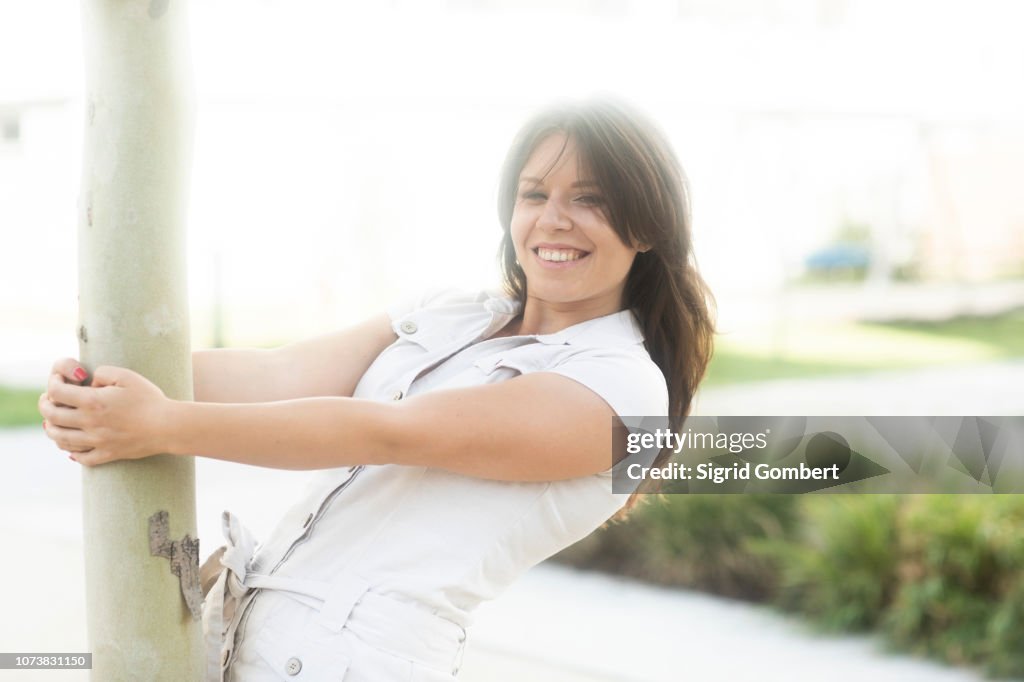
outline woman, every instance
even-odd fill
[[[669,415],[675,424],[685,415],[710,355],[712,330],[705,287],[693,265],[685,178],[664,138],[638,114],[619,103],[600,101],[550,109],[528,122],[511,146],[500,180],[502,294],[431,293],[348,330],[266,351],[214,350],[194,353],[195,403],[168,400],[155,385],[126,368],[98,367],[85,387],[86,372],[72,359],[59,360],[40,404],[48,435],[86,467],[158,453],[204,456],[270,467],[324,470],[264,543],[258,546],[236,519],[225,513],[226,550],[215,553],[204,568],[220,572],[205,605],[211,679],[250,680],[288,679],[441,680],[455,676],[472,609],[495,596],[529,567],[583,537],[634,502],[636,495],[611,493],[612,422],[619,415]]]

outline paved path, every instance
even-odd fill
[[[498,600],[482,607],[471,633],[460,679],[468,682],[657,682],[733,680],[863,682],[980,682],[981,676],[969,671],[948,669],[928,662],[882,654],[875,640],[864,638],[822,638],[799,623],[761,608],[686,591],[665,589],[544,564],[533,570]],[[79,470],[34,427],[0,431],[0,547],[4,548],[0,577],[0,651],[86,651]],[[225,507],[239,514],[259,537],[268,532],[276,516],[300,490],[310,474],[261,469],[197,459],[199,531],[203,556],[219,543],[218,514]],[[0,681],[29,679],[80,682],[88,679],[84,673],[69,671],[37,671],[30,677],[0,670]]]
[[[726,415],[762,415],[783,416],[846,415],[975,416],[1024,415],[1024,359],[971,365],[819,377],[811,379],[791,379],[732,385],[702,390],[697,397],[694,413],[711,416]]]

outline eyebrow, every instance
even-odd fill
[[[576,188],[583,187],[598,187],[598,183],[593,181],[585,180],[575,182],[570,186]],[[521,176],[519,179],[520,183],[525,182],[529,182],[538,185],[543,184],[543,180],[539,178],[528,176]]]

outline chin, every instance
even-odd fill
[[[537,286],[531,288],[528,283],[528,295],[541,300],[551,303],[559,303],[563,304],[576,302],[584,300],[591,297],[584,292],[574,290],[570,287],[546,286]]]

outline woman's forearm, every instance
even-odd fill
[[[285,469],[322,469],[364,463],[385,463],[388,453],[395,452],[391,440],[395,430],[391,424],[394,411],[389,404],[348,398],[324,397],[248,404],[172,401],[167,427],[167,452],[180,455],[194,455],[260,466]]]

